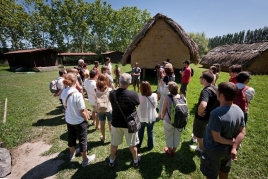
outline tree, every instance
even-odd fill
[[[196,44],[197,42],[197,44],[199,48],[199,54],[201,58],[209,51],[208,46],[209,41],[206,37],[205,33],[204,32],[200,33],[196,33],[190,32],[189,35]]]

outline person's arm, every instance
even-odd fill
[[[162,120],[163,119],[167,111],[167,96],[166,96],[163,101],[161,115]]]
[[[54,94],[55,98],[57,96],[60,96],[63,90],[62,88],[59,92]]]
[[[82,109],[81,111],[80,109],[80,113],[82,117],[83,117],[85,121],[88,121],[91,115],[91,112],[86,109]]]
[[[219,143],[229,145],[233,145],[233,140],[231,139],[227,139],[221,136],[220,132],[218,132],[211,130],[212,134],[212,136],[214,140],[215,141]]]
[[[201,101],[201,102],[198,107],[198,115],[204,117],[206,113],[205,108],[206,110],[207,104],[207,102],[205,101]]]
[[[244,138],[246,133],[246,131],[245,127],[240,127],[239,130],[240,131],[236,138],[234,139],[231,152],[231,156],[232,160],[237,160],[237,149],[240,144]]]

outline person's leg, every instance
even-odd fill
[[[71,156],[72,155],[74,155],[76,143],[76,137],[77,139],[75,128],[73,125],[67,123],[68,137],[68,144]]]
[[[105,135],[105,121],[100,121],[100,129],[102,137],[102,139],[104,142],[106,138]]]
[[[174,157],[177,147],[179,146],[181,138],[182,131],[183,129],[174,128],[173,139],[173,143],[172,154]]]
[[[135,146],[130,146],[129,148],[131,152],[133,159],[134,162],[136,160],[138,156],[137,147]]]
[[[104,141],[105,139],[105,121],[106,117],[105,113],[98,113],[98,117],[100,122],[100,130],[102,137],[101,135],[101,140]]]
[[[137,147],[136,147],[138,143],[139,145],[140,140],[139,142],[138,132],[134,133],[128,133],[128,129],[126,128],[123,129],[123,130],[125,137],[127,143],[130,149],[133,159],[135,163],[139,161],[135,161],[138,159]]]
[[[120,129],[122,128],[116,128],[112,126],[111,129],[111,140],[110,155],[110,163],[112,159],[112,164],[115,159],[116,153],[116,152],[119,144],[120,145],[122,143],[123,139],[124,132]]]
[[[136,91],[136,80],[134,79],[132,80],[133,84],[133,86],[135,93]]]
[[[108,121],[109,131],[111,134],[111,127],[112,115],[112,111],[106,113]]]
[[[151,150],[154,146],[154,129],[153,131],[154,126],[154,122],[150,123],[147,123],[147,130],[148,140],[147,145],[149,150]]]
[[[139,80],[137,80],[137,85],[136,83],[138,92],[139,94]]]
[[[110,151],[110,160],[115,160],[115,157],[118,146],[115,146],[111,144]]]
[[[227,173],[220,171],[219,172],[219,179],[228,179],[228,173]]]
[[[87,131],[88,123],[84,121],[85,122],[80,123],[82,124],[76,125],[76,129],[78,133],[78,137],[80,150],[83,160],[83,161],[87,161],[88,160],[87,155]]]
[[[196,137],[198,145],[198,148],[201,150],[203,150],[203,138]]]
[[[170,124],[168,124],[165,120],[164,123],[164,132],[165,136],[166,146],[164,149],[165,152],[169,155],[173,154],[172,153],[172,150],[174,146],[173,147],[173,142],[174,138],[173,140],[174,127]]]
[[[246,125],[248,118],[248,113],[244,113],[244,117],[245,125]]]
[[[146,123],[145,122],[141,122],[141,127],[138,132],[139,141],[140,141],[138,145],[137,146],[139,149],[141,147],[144,135],[144,130]]]

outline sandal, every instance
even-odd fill
[[[168,151],[168,147],[164,147],[164,150],[167,155],[172,156],[172,152],[170,152]]]

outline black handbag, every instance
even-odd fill
[[[137,111],[135,111],[128,116],[126,117],[123,112],[117,100],[116,94],[116,90],[114,90],[113,94],[114,100],[118,106],[124,118],[127,123],[128,127],[128,132],[130,133],[134,133],[138,131],[141,127],[140,121],[138,117]]]

